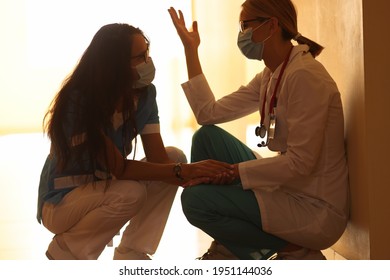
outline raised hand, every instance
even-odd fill
[[[192,30],[188,30],[185,24],[185,20],[183,14],[181,10],[179,10],[178,13],[176,11],[172,6],[168,11],[179,36],[185,48],[185,49],[189,49],[193,50],[198,48],[200,44],[200,36],[199,36],[197,23],[195,20],[192,24]]]
[[[168,11],[172,19],[173,23],[182,42],[183,43],[186,57],[188,77],[190,79],[198,75],[203,73],[198,54],[198,48],[200,44],[200,36],[199,36],[197,23],[195,20],[192,25],[192,30],[188,30],[185,25],[184,17],[181,11],[177,13],[175,9],[171,7]]]

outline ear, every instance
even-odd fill
[[[270,20],[270,30],[272,33],[272,34],[278,31],[278,29],[281,29],[279,25],[279,22],[277,18],[276,17],[272,17]]]

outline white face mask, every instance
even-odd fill
[[[148,61],[137,65],[135,68],[140,78],[135,82],[134,87],[135,88],[141,88],[147,86],[151,84],[155,76],[155,67],[153,63],[153,60],[149,57]]]

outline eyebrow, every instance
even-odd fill
[[[145,54],[145,53],[149,51],[149,49],[150,45],[148,44],[147,43],[146,49],[142,51],[135,55],[133,56],[136,57],[141,56]]]
[[[146,48],[146,50],[142,50],[144,51],[137,53],[139,54],[134,55],[135,57],[142,56],[147,52],[149,48]]]

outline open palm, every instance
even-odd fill
[[[168,11],[172,19],[173,23],[182,42],[185,48],[196,49],[197,49],[200,44],[200,36],[199,36],[197,23],[195,20],[192,25],[192,30],[189,30],[186,28],[185,21],[183,14],[181,10],[179,10],[178,13],[176,11],[172,6]]]

